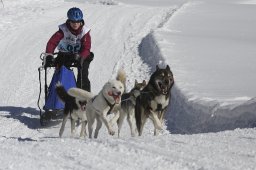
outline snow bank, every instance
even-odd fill
[[[190,99],[186,96],[175,86],[172,92],[172,99],[170,105],[168,109],[168,114],[167,118],[168,122],[168,129],[173,133],[192,133],[213,132],[236,129],[237,128],[250,128],[256,126],[256,112],[255,114],[256,106],[256,98],[250,100],[243,103],[231,104],[224,104],[226,103],[211,100],[201,99]]]
[[[180,90],[178,86],[174,85],[172,89],[171,96],[171,101],[167,113],[166,117],[167,121],[167,129],[172,133],[180,133],[185,134],[210,132],[214,132],[239,128],[245,128],[256,127],[256,97],[248,101],[241,102],[241,99],[235,100],[224,102],[226,101],[219,101],[207,98],[197,98],[189,96],[187,92]],[[139,46],[139,53],[144,62],[148,64],[151,68],[151,72],[155,71],[155,65],[162,62],[168,64],[166,60],[167,56],[163,56],[161,52],[161,48],[159,47],[157,37],[156,39],[153,32],[142,39],[141,43]],[[175,73],[175,69],[171,71]]]

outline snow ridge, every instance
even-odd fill
[[[211,99],[207,99],[193,98],[188,96],[175,85],[174,86],[171,93],[171,101],[169,105],[166,117],[167,121],[167,129],[172,133],[177,133],[186,134],[197,133],[216,132],[226,130],[232,130],[238,128],[249,128],[256,127],[256,112],[255,114],[256,106],[256,97],[248,101],[235,103],[223,102]],[[155,69],[155,64],[163,62],[167,64],[171,64],[166,62],[166,56],[162,56],[161,49],[158,44],[157,39],[153,30],[148,35],[144,37],[139,45],[139,54],[141,58],[149,67],[152,73]],[[162,28],[169,18],[170,20],[173,13],[169,13],[167,18],[161,22],[158,28]],[[173,12],[177,11],[177,9],[174,9]],[[175,79],[175,73],[174,76]]]

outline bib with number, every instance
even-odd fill
[[[58,50],[62,52],[78,53],[81,48],[81,39],[84,35],[90,31],[90,29],[85,26],[83,26],[81,33],[78,35],[77,36],[72,34],[67,27],[65,23],[61,25],[59,25],[59,28],[63,31],[64,35],[63,39],[59,42],[58,46]]]

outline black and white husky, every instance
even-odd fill
[[[61,127],[59,133],[59,137],[62,137],[64,131],[65,125],[69,116],[70,116],[71,122],[71,135],[74,136],[75,130],[75,123],[79,118],[81,121],[81,129],[80,136],[81,138],[85,137],[86,133],[85,127],[87,123],[86,112],[86,105],[89,99],[90,99],[94,96],[90,93],[80,89],[76,90],[73,89],[75,88],[70,88],[67,93],[65,89],[60,83],[56,83],[56,91],[58,96],[65,104],[64,110],[63,113],[63,119]]]
[[[156,130],[162,130],[163,126],[163,120],[165,112],[166,112],[170,97],[171,89],[174,83],[174,78],[169,66],[167,64],[166,68],[159,68],[157,64],[156,69],[156,71],[152,74],[148,83],[144,89],[141,92],[140,96],[136,98],[135,115],[137,128],[140,136],[142,135],[143,128],[147,118],[150,118],[153,122],[155,130],[154,131],[154,135],[157,135],[158,131]]]

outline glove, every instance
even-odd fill
[[[53,65],[54,63],[54,59],[53,55],[47,55],[45,61],[45,66],[48,67]]]
[[[78,54],[74,54],[74,58],[77,63],[79,67],[82,67],[84,60],[85,59]]]
[[[90,55],[85,59],[90,62],[94,59],[94,53],[92,52],[90,52]]]
[[[74,54],[74,59],[77,61],[81,60],[80,59],[80,55],[78,54]]]

